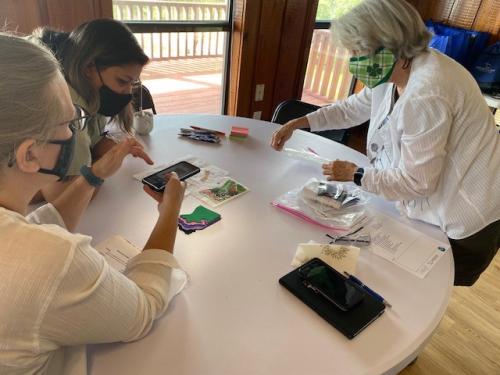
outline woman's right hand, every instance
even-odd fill
[[[93,174],[100,178],[105,179],[114,174],[121,166],[124,159],[128,154],[142,159],[147,163],[151,165],[154,163],[149,156],[144,150],[144,147],[134,138],[130,137],[125,139],[120,143],[115,145],[93,164],[91,168]]]
[[[148,186],[144,185],[144,191],[158,202],[158,208],[161,215],[173,209],[180,209],[181,204],[183,200],[186,186],[186,183],[179,180],[178,176],[174,171],[165,177],[167,183],[165,189],[163,193],[157,192],[153,190]]]
[[[309,127],[309,122],[305,116],[300,118],[292,120],[283,125],[281,128],[274,132],[272,138],[271,145],[275,150],[280,151],[282,150],[285,144],[291,137],[295,129],[305,128]]]

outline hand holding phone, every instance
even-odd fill
[[[183,181],[192,176],[200,172],[200,169],[194,165],[185,161],[180,161],[182,162],[177,163],[162,170],[144,178],[142,181],[144,185],[148,186],[152,189],[157,192],[163,192],[165,188],[168,179],[168,175],[173,172],[177,174],[180,181]]]

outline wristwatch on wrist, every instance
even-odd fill
[[[89,166],[85,165],[83,165],[80,169],[81,174],[89,184],[90,185],[94,187],[98,187],[101,186],[104,181],[103,179],[99,177],[94,174]]]
[[[361,186],[361,181],[364,175],[364,169],[362,168],[358,168],[354,174],[353,181],[356,185]]]

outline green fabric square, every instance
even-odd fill
[[[204,220],[209,224],[217,221],[221,219],[221,215],[200,205],[190,214],[179,215],[188,222],[196,222],[200,223]]]

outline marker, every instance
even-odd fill
[[[377,293],[367,286],[360,280],[354,276],[345,271],[342,273],[347,276],[349,280],[350,280],[361,287],[362,288],[368,293],[378,300],[382,302],[386,307],[391,308],[392,308],[392,305],[379,294]]]

